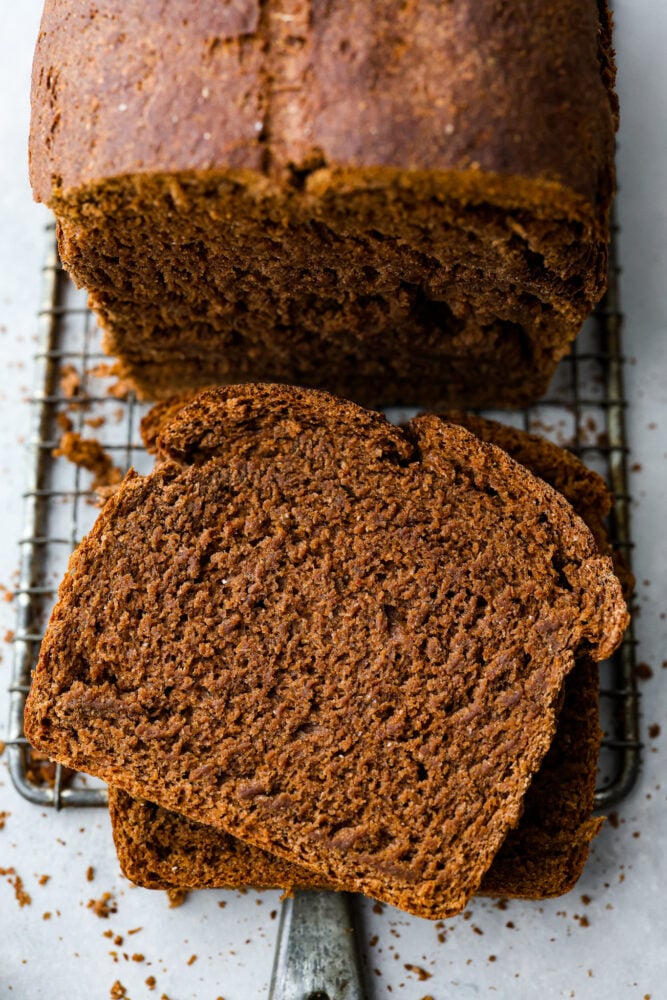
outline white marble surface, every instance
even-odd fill
[[[371,996],[412,998],[462,996],[621,998],[665,997],[666,948],[667,723],[656,738],[648,736],[649,725],[664,723],[667,705],[667,624],[665,619],[667,458],[667,183],[667,4],[662,0],[617,0],[617,43],[622,117],[618,157],[623,309],[626,315],[625,335],[630,432],[639,613],[636,623],[640,659],[652,667],[654,677],[642,682],[644,713],[641,730],[646,743],[642,774],[634,794],[619,808],[619,827],[606,825],[578,889],[568,897],[542,905],[511,903],[502,911],[489,902],[474,902],[469,919],[451,920],[442,942],[434,925],[387,910],[381,916],[364,907],[364,939],[379,935],[378,944],[369,947]],[[30,805],[16,794],[0,760],[0,812],[7,812],[0,834],[0,869],[15,869],[33,902],[20,908],[8,874],[0,876],[0,996],[78,1000],[106,998],[118,978],[132,999],[166,996],[172,1000],[241,1000],[265,995],[276,929],[277,894],[198,893],[179,909],[169,909],[164,895],[131,888],[118,873],[106,816],[101,810],[52,812]],[[32,203],[26,175],[29,68],[42,0],[0,4],[0,374],[0,478],[1,488],[0,585],[14,586],[21,526],[22,438],[28,431],[28,410],[23,401],[30,383],[46,213]],[[5,731],[11,647],[3,643],[0,667],[0,734]],[[118,908],[108,919],[98,918],[86,903],[112,891]],[[0,598],[0,637],[13,626],[13,607]],[[432,975],[422,982],[406,965],[420,966]],[[85,878],[89,865],[94,867],[94,881]],[[105,932],[123,936],[118,945]],[[155,975],[154,991],[144,981]]]

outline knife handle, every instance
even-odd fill
[[[299,890],[282,902],[277,945],[269,993],[269,1000],[366,1000],[354,925],[351,896],[341,892]]]

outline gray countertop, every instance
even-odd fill
[[[639,784],[598,838],[591,859],[574,893],[543,904],[474,901],[467,914],[442,926],[364,904],[362,938],[368,958],[371,997],[436,998],[495,994],[503,997],[658,998],[666,996],[667,807],[667,532],[664,515],[667,491],[667,5],[663,0],[616,0],[616,30],[622,122],[618,145],[620,248],[630,443],[638,614],[636,620],[639,659],[653,672],[640,682],[643,699],[642,737],[646,744]],[[278,893],[191,893],[184,905],[170,910],[165,894],[131,887],[119,873],[105,811],[45,810],[25,802],[12,788],[4,759],[0,763],[0,997],[82,1000],[109,998],[117,979],[132,999],[166,996],[171,1000],[243,1000],[266,995],[277,929]],[[30,390],[47,212],[31,202],[26,163],[29,71],[42,0],[5,1],[0,10],[0,320],[1,481],[0,598],[15,585],[22,520],[23,447],[30,417],[24,399]],[[5,732],[11,644],[0,645],[0,736]],[[12,604],[0,599],[0,638],[15,625]],[[111,892],[111,915],[100,918],[87,903]],[[32,902],[21,906],[18,878]]]

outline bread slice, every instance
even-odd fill
[[[158,10],[136,0],[106,0],[103,17],[91,0],[46,0],[34,64],[30,150],[32,191],[57,214],[61,259],[78,284],[86,287],[105,331],[106,349],[120,359],[123,373],[150,399],[222,381],[268,380],[320,386],[369,405],[522,405],[538,397],[605,286],[616,116],[610,22],[605,0],[553,0],[547,5],[491,0],[423,0],[407,7],[401,0],[343,0],[296,5],[282,0],[206,5],[194,14],[190,0],[170,0]]]
[[[543,898],[568,892],[579,877],[588,853],[589,843],[603,821],[592,818],[598,754],[601,734],[598,722],[598,669],[589,656],[582,656],[566,679],[564,699],[553,744],[527,791],[519,826],[509,833],[482,882],[479,892],[508,897]],[[133,882],[147,888],[190,888],[279,887],[287,890],[314,885],[315,873],[285,862],[224,833],[143,800],[135,800],[125,792],[110,787],[109,804],[114,840],[123,873]],[[611,507],[611,496],[605,482],[569,452],[537,436],[491,421],[461,413],[448,413],[442,419],[464,425],[482,439],[501,444],[510,455],[564,495],[593,532],[602,550],[609,546],[604,520]],[[143,432],[150,447],[154,446],[157,433],[183,407],[183,402],[155,407],[144,421]]]
[[[272,386],[239,386],[205,392],[182,410],[157,439],[161,461],[148,477],[128,476],[72,559],[41,652],[26,711],[26,734],[36,746],[133,794],[225,831],[332,880],[418,914],[440,918],[460,910],[478,886],[507,833],[518,821],[523,797],[552,740],[562,685],[578,653],[602,658],[616,648],[628,620],[625,604],[609,558],[599,554],[590,532],[560,495],[492,445],[431,415],[415,418],[405,431],[391,426],[382,416],[314,391]]]

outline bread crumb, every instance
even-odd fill
[[[9,884],[13,887],[16,900],[21,908],[32,903],[31,896],[25,891],[22,878],[18,875],[13,867],[8,868],[0,868],[0,876],[5,876]]]
[[[59,381],[62,394],[69,399],[73,399],[79,396],[81,392],[81,375],[73,364],[66,364],[61,369]]]
[[[152,975],[146,978],[145,983],[151,991],[155,989],[156,983],[156,978]]]
[[[120,483],[123,477],[122,471],[114,465],[110,456],[96,438],[85,438],[77,432],[71,431],[66,431],[61,438],[59,445],[53,452],[53,457],[64,457],[69,461],[78,466],[84,468],[93,474],[92,488],[115,486]]]
[[[124,1000],[124,998],[128,998],[128,995],[126,989],[120,981],[116,980],[113,984],[110,990],[110,994],[111,1000]]]
[[[6,820],[11,814],[9,811],[3,810],[0,813],[0,830],[4,829]],[[0,748],[0,756],[4,749],[4,743]]]
[[[660,725],[657,723],[653,723],[648,728],[648,734],[651,739],[655,739],[660,735],[661,729]]]
[[[94,869],[92,865],[87,866],[86,875],[86,880],[91,883],[94,879]]]
[[[104,892],[99,900],[90,899],[86,907],[90,909],[99,917],[107,919],[113,913],[117,913],[117,905],[113,894],[109,892]]]
[[[74,430],[74,424],[73,422],[66,412],[59,412],[56,417],[56,422],[59,428],[64,432],[68,432]]]
[[[424,981],[432,977],[432,974],[421,967],[414,964],[409,963],[405,963],[404,968],[409,972],[411,972],[416,975],[419,981]]]
[[[145,961],[145,956],[141,953],[133,953],[131,957],[132,961],[140,963]]]
[[[187,965],[190,966],[194,964],[197,960],[198,955],[195,954],[191,955],[187,962]]]
[[[166,889],[166,893],[169,901],[169,908],[179,908],[185,901],[188,894],[187,890],[181,889],[174,888],[170,889]]]

